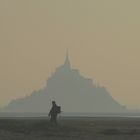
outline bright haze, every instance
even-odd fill
[[[115,1],[111,0],[38,0],[0,0],[0,77],[0,106],[2,107],[14,99],[20,98],[31,94],[32,91],[42,88],[46,83],[47,78],[54,72],[55,68],[64,62],[66,51],[69,50],[69,54],[71,61],[72,67],[80,70],[81,74],[85,76],[93,79],[99,84],[106,87],[112,96],[120,103],[127,106],[127,108],[136,109],[140,109],[140,101],[139,103],[140,95],[140,54],[140,17],[139,15],[140,11],[139,4],[140,6],[140,1],[136,0],[135,1],[129,0],[119,0]]]

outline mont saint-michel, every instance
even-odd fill
[[[116,112],[123,112],[127,110],[127,109],[116,101],[109,93],[105,87],[100,86],[93,83],[92,80],[81,75],[79,71],[77,69],[73,69],[71,66],[70,60],[68,55],[67,53],[64,64],[56,68],[55,72],[49,77],[47,81],[46,86],[38,91],[34,91],[31,95],[21,99],[13,100],[6,106],[1,110],[4,112],[48,112],[50,108],[51,101],[54,100],[60,105],[61,105],[63,113],[64,112]]]

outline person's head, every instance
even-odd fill
[[[54,101],[52,101],[52,105],[56,105],[56,102]]]

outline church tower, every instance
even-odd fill
[[[71,64],[69,58],[69,54],[67,50],[66,57],[64,64],[65,67],[71,69]]]

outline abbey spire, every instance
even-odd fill
[[[71,68],[70,60],[69,59],[69,54],[67,50],[66,57],[65,61],[64,66],[68,68]]]

